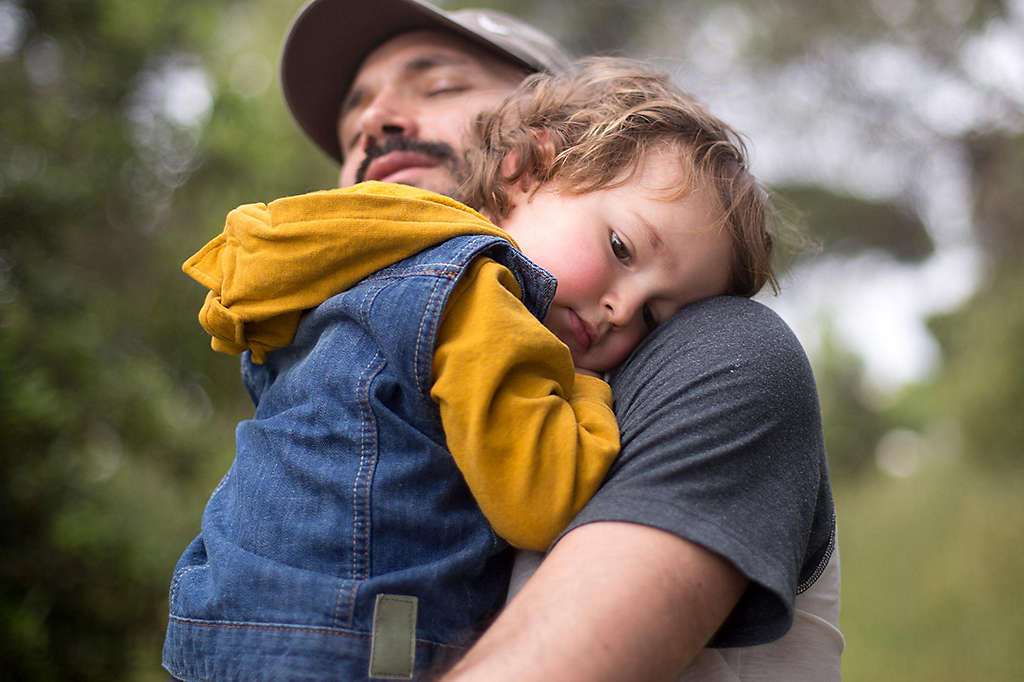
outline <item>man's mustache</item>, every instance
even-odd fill
[[[369,165],[376,159],[395,151],[405,151],[417,153],[436,159],[441,164],[453,168],[457,166],[455,150],[448,144],[441,142],[422,141],[400,136],[388,136],[367,149],[366,154],[356,172],[355,179],[357,183],[364,181]]]

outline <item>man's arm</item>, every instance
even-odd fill
[[[462,661],[443,679],[448,682],[517,680],[570,681],[672,680],[684,669],[709,640],[735,606],[748,581],[723,558],[691,542],[655,528],[630,523],[600,522],[580,526],[563,537],[512,601]]]
[[[828,548],[834,521],[814,378],[801,346],[784,322],[758,302],[724,296],[688,306],[652,333],[611,380],[622,437],[622,451],[604,484],[524,587],[454,673],[450,680],[618,680],[673,679],[706,643],[729,647],[761,645],[783,636],[791,625],[796,588]]]

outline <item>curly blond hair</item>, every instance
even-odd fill
[[[745,145],[736,132],[660,74],[634,61],[620,58],[591,58],[577,62],[570,70],[559,74],[535,74],[527,78],[497,109],[482,113],[475,122],[466,154],[465,177],[455,198],[478,209],[499,222],[511,211],[509,189],[522,181],[534,191],[544,183],[553,182],[559,190],[579,194],[628,183],[648,150],[667,148],[678,152],[684,179],[670,199],[707,188],[718,202],[721,226],[728,230],[733,243],[733,265],[727,295],[753,296],[768,282],[777,294],[778,283],[771,265],[775,216],[768,193],[749,172]]]

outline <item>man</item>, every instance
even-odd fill
[[[289,31],[282,54],[281,79],[286,100],[300,126],[323,151],[341,164],[340,186],[367,180],[397,181],[444,193],[454,189],[456,164],[469,123],[483,108],[495,105],[529,73],[542,69],[555,70],[566,68],[571,58],[546,35],[501,13],[470,9],[449,15],[416,0],[374,2],[361,4],[346,0],[308,3],[299,13]]]
[[[611,378],[624,449],[605,483],[502,614],[447,679],[456,680],[704,680],[838,680],[842,638],[838,630],[838,566],[834,519],[815,388],[803,351],[787,327],[762,305],[743,299],[718,298],[689,306],[657,330]],[[290,29],[282,54],[282,87],[294,117],[319,148],[341,164],[340,185],[371,179],[406,183],[445,193],[454,189],[466,127],[481,109],[497,103],[529,71],[563,69],[569,58],[549,37],[503,14],[474,10],[446,13],[417,0],[313,0],[300,11]]]

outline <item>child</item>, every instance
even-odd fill
[[[619,446],[609,387],[595,376],[617,365],[653,327],[687,303],[718,294],[752,295],[772,278],[766,195],[748,172],[735,134],[662,78],[621,59],[588,60],[569,74],[532,76],[495,112],[481,116],[460,197],[494,220],[430,191],[376,182],[241,207],[229,215],[224,232],[185,263],[184,270],[211,289],[199,318],[220,351],[248,351],[242,371],[257,410],[238,427],[236,459],[205,509],[202,532],[179,560],[171,587],[171,612],[163,657],[172,674],[186,679],[411,677],[445,665],[473,640],[502,602],[509,575],[508,545],[545,550],[598,487]]]

